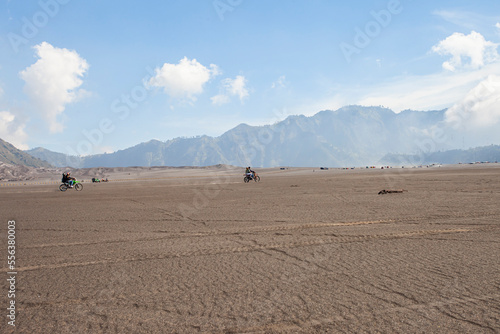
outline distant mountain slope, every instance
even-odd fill
[[[0,162],[3,162],[7,164],[23,166],[36,167],[51,167],[50,163],[47,162],[34,157],[29,154],[18,149],[11,144],[1,139],[0,140]]]
[[[57,166],[88,167],[166,166],[204,166],[220,164],[228,164],[238,166],[268,167],[279,166],[327,166],[336,167],[375,164],[383,157],[394,152],[419,152],[419,143],[425,143],[432,135],[429,130],[437,128],[449,131],[444,121],[445,110],[435,111],[417,111],[407,110],[396,114],[388,108],[379,107],[346,106],[335,111],[328,110],[322,111],[310,117],[302,116],[291,116],[282,121],[272,125],[252,126],[241,124],[218,137],[177,138],[163,142],[154,140],[112,153],[80,157],[69,157],[39,149],[28,151],[33,155],[46,160]],[[442,150],[458,147],[453,141],[462,137],[458,134],[450,132],[448,138],[456,138],[439,144],[433,141],[433,150]]]
[[[382,162],[389,164],[397,165],[412,164],[412,165],[437,163],[446,164],[471,163],[474,162],[493,162],[500,161],[500,145],[489,145],[491,146],[478,147],[465,150],[457,150],[459,149],[444,151],[432,152],[419,155],[388,154],[381,159]]]
[[[79,168],[83,166],[82,159],[79,157],[71,156],[61,153],[54,152],[40,147],[25,151],[25,152],[32,156],[42,160],[50,162],[50,164],[56,167],[64,167],[71,166],[69,167]]]

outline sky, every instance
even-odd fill
[[[326,109],[335,110],[345,105],[384,106],[398,112],[407,109],[428,111],[448,108],[446,116],[450,125],[459,126],[464,119],[480,133],[482,128],[500,128],[500,63],[500,2],[492,0],[464,1],[367,0],[353,1],[321,0],[282,0],[278,1],[244,0],[162,0],[154,1],[0,0],[0,137],[21,149],[43,147],[53,151],[76,155],[83,155],[112,152],[154,139],[164,141],[178,137],[218,136],[241,123],[253,125],[273,124],[291,115],[301,114],[309,116]]]

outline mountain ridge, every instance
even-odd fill
[[[18,165],[32,167],[52,167],[52,165],[46,161],[40,159],[35,157],[30,154],[18,149],[11,144],[1,139],[0,140],[0,162],[12,165]]]
[[[58,153],[36,149],[26,151],[41,159],[45,158],[54,165],[62,167],[64,160],[68,166],[81,168],[100,167],[153,166],[206,166],[220,164],[260,167],[291,166],[324,166],[337,167],[376,164],[389,153],[400,152],[411,154],[420,150],[419,143],[433,139],[427,130],[444,125],[445,110],[425,111],[405,110],[399,113],[383,107],[346,106],[334,111],[330,110],[323,110],[311,116],[292,115],[279,122],[267,125],[254,126],[242,123],[216,137],[211,137],[206,135],[189,138],[176,138],[165,141],[153,140],[111,153],[77,157],[65,156]],[[434,150],[443,150],[456,148],[456,143],[444,143],[434,140]],[[459,137],[455,133],[450,138]]]

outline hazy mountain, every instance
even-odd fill
[[[335,111],[325,110],[310,117],[302,116],[291,116],[280,122],[271,125],[259,126],[252,126],[241,124],[218,137],[177,138],[164,142],[153,140],[113,153],[88,156],[80,158],[69,157],[41,149],[30,150],[30,154],[48,161],[57,166],[90,167],[163,166],[205,166],[219,164],[260,167],[283,166],[347,166],[375,164],[383,157],[390,153],[416,154],[460,147],[456,141],[461,139],[461,135],[446,126],[444,121],[445,111],[417,111],[407,110],[396,114],[388,108],[378,107],[347,106]],[[444,132],[447,140],[441,140]],[[434,132],[441,134],[440,138]]]
[[[54,152],[40,147],[38,147],[33,149],[24,151],[32,156],[42,160],[50,162],[50,164],[56,167],[63,167],[70,166],[75,168],[79,168],[83,167],[83,159],[79,157],[66,155],[66,154]]]
[[[444,164],[453,164],[479,162],[495,162],[500,161],[500,145],[489,145],[491,146],[478,147],[465,150],[458,149],[445,151],[431,152],[414,155],[394,154],[388,154],[381,159],[382,162],[394,165],[401,165],[410,164],[414,165],[439,163]]]
[[[3,162],[12,165],[26,166],[33,167],[52,167],[47,161],[43,161],[29,154],[18,149],[11,144],[1,139],[0,140],[0,162]]]

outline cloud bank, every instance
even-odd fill
[[[496,75],[489,75],[486,79],[482,81],[467,94],[464,99],[460,101],[446,111],[446,121],[455,128],[460,129],[485,128],[497,126],[500,121],[500,76]]]
[[[68,104],[76,101],[85,94],[84,90],[78,88],[83,84],[82,78],[89,67],[88,63],[74,51],[62,48],[57,48],[46,42],[34,46],[38,60],[32,65],[20,73],[20,77],[25,81],[24,91],[32,101],[34,108],[39,111],[48,123],[51,133],[62,132],[63,128],[63,124],[58,121],[58,116],[62,114]]]

